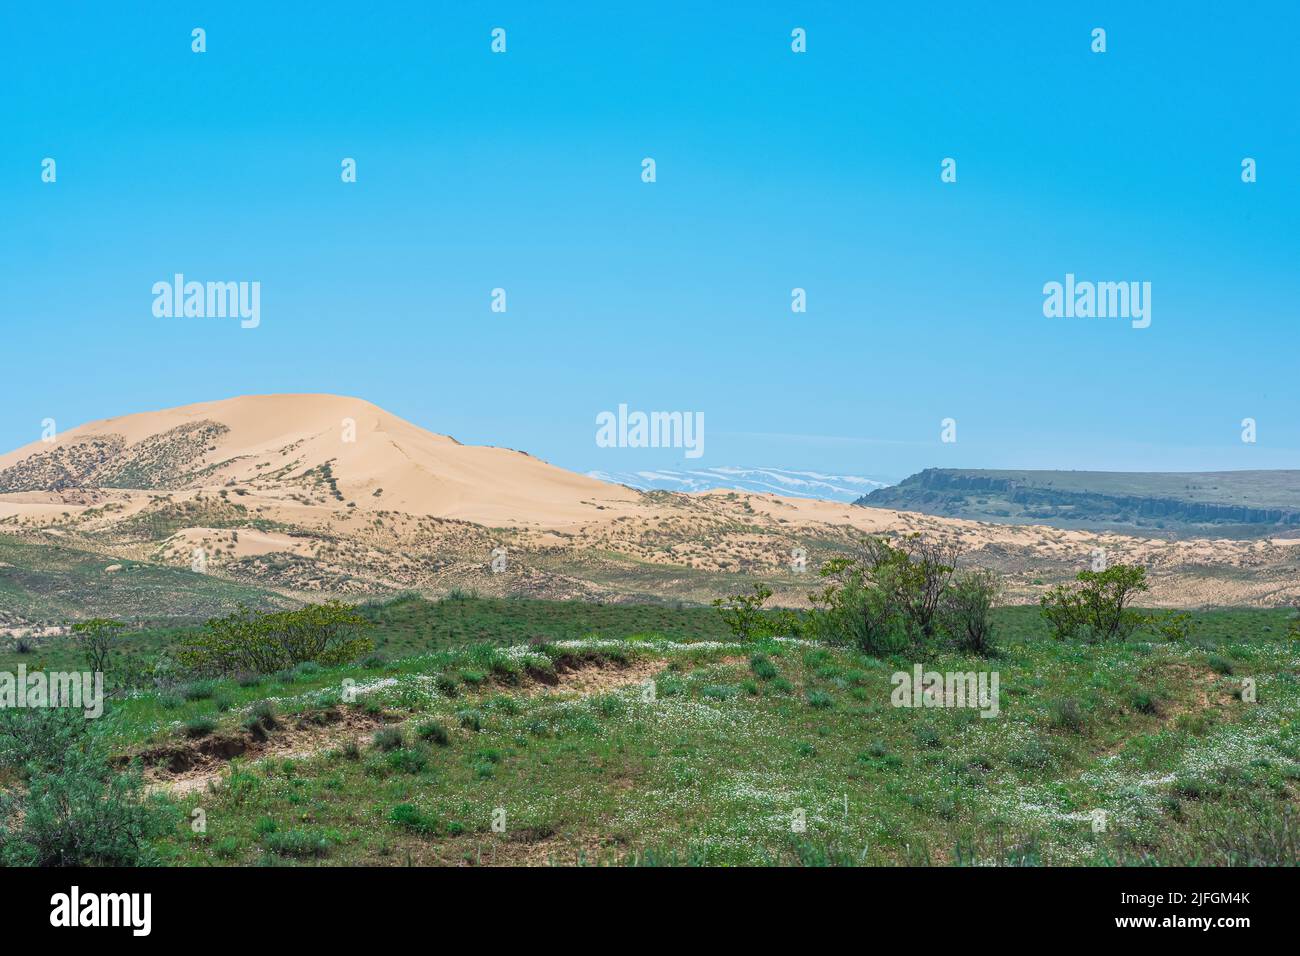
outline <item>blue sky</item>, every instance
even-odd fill
[[[34,441],[46,416],[65,428],[95,418],[248,393],[318,391],[357,395],[461,441],[515,446],[574,470],[750,464],[899,477],[926,466],[1151,469],[1300,468],[1300,411],[1296,383],[1300,265],[1300,104],[1294,80],[1295,3],[1005,3],[996,16],[976,4],[561,4],[533,3],[309,4],[278,12],[262,4],[9,5],[0,16],[0,262],[6,360],[0,448]],[[1136,331],[1124,320],[1044,318],[1042,286],[1070,272],[1082,279],[1152,282],[1152,327]],[[623,402],[635,409],[704,412],[706,455],[596,447],[595,416]],[[150,287],[180,271],[189,279],[261,282],[261,326],[245,331],[232,319],[156,319]],[[808,313],[790,312],[790,289],[807,288]],[[490,53],[490,30],[507,29],[507,54]],[[808,53],[790,52],[791,28],[807,29]],[[1240,421],[1258,420],[1258,444],[1240,442]],[[489,311],[492,288],[507,289],[508,313]],[[341,158],[357,159],[358,182],[340,182]],[[1240,182],[1244,156],[1258,160],[1259,182]],[[957,159],[958,182],[940,182],[942,158]],[[57,183],[40,182],[42,158],[57,159]],[[191,28],[207,30],[207,53],[191,53]],[[957,419],[957,443],[939,442],[944,417]],[[1090,31],[1107,29],[1107,53],[1090,52]],[[656,159],[658,182],[640,181],[645,156]]]

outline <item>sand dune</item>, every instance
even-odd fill
[[[150,476],[157,483],[139,482],[142,488],[188,489],[245,486],[264,494],[316,488],[334,505],[366,510],[390,510],[497,525],[559,527],[592,519],[601,507],[629,514],[639,511],[638,493],[553,466],[524,453],[503,448],[463,445],[449,437],[427,431],[361,399],[321,394],[292,394],[242,397],[100,420],[62,433],[53,444],[37,442],[0,457],[0,489],[25,474],[32,489],[41,485],[40,475],[65,466],[57,464],[97,441],[108,446],[107,461],[93,461],[61,487],[97,488],[108,474],[114,487],[131,487],[132,473]]]

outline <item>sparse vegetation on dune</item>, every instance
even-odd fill
[[[684,601],[702,605],[755,579],[765,580],[779,606],[806,607],[807,579],[790,561],[797,548],[814,566],[833,556],[854,556],[872,536],[891,535],[896,543],[919,531],[938,547],[960,546],[972,564],[1001,574],[1006,601],[1035,601],[1050,586],[1070,579],[1093,549],[1104,548],[1118,561],[1150,568],[1148,601],[1155,606],[1276,605],[1300,598],[1295,571],[1300,548],[1271,535],[1295,535],[1294,523],[1281,522],[1295,496],[1280,472],[1180,477],[1188,487],[1166,487],[1173,476],[1106,476],[1052,472],[1050,492],[1077,491],[1073,483],[1102,481],[1111,492],[1137,495],[1130,511],[1156,508],[1144,493],[1182,494],[1195,511],[1226,495],[1227,511],[1262,502],[1268,523],[1249,525],[1255,540],[1198,539],[1160,540],[1155,524],[1128,527],[1129,534],[975,522],[822,501],[723,491],[701,494],[643,493],[566,472],[506,449],[470,448],[424,431],[361,400],[330,396],[249,396],[203,404],[201,419],[193,409],[146,413],[82,426],[53,446],[42,445],[6,456],[0,471],[0,627],[107,615],[130,621],[171,616],[203,620],[242,602],[262,609],[328,600],[387,600],[404,591],[435,595],[457,588],[498,596],[641,603]],[[334,432],[342,418],[370,422],[354,443],[340,443]],[[262,431],[267,422],[283,422],[283,432],[270,441]],[[510,554],[503,569],[490,567],[497,547]],[[486,455],[495,463],[489,481],[476,463]]]

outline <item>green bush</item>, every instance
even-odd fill
[[[1075,585],[1057,585],[1039,599],[1042,613],[1052,626],[1057,637],[1064,639],[1079,637],[1092,641],[1127,638],[1146,619],[1128,606],[1138,594],[1149,590],[1145,568],[1137,565],[1115,564],[1103,571],[1086,570],[1078,573]]]
[[[750,660],[750,665],[755,676],[764,681],[772,680],[778,676],[778,670],[769,657],[763,654],[754,654]]]
[[[1,746],[9,763],[17,756],[12,749],[16,742],[48,737],[27,752],[19,772],[28,785],[0,794],[0,863],[13,866],[131,866],[157,863],[150,849],[151,843],[177,823],[175,808],[157,796],[145,799],[142,778],[133,770],[115,774],[104,752],[83,729],[77,730],[64,711],[56,710],[26,710],[4,714]],[[84,725],[86,721],[75,711],[75,719]],[[16,723],[30,724],[21,729]]]
[[[216,688],[215,682],[208,680],[198,681],[183,685],[180,689],[180,693],[184,700],[192,702],[213,698]]]
[[[450,737],[448,731],[440,722],[433,720],[428,720],[419,724],[416,729],[417,736],[422,740],[443,746],[447,746],[450,742]]]
[[[1209,654],[1207,657],[1207,662],[1211,668],[1221,675],[1227,676],[1233,674],[1234,670],[1233,662],[1225,656],[1218,654]]]
[[[422,745],[418,747],[404,747],[390,751],[387,757],[388,766],[396,771],[411,774],[417,774],[424,771],[428,764],[429,754],[426,746]]]
[[[994,653],[991,613],[1002,592],[1001,582],[994,572],[983,570],[971,570],[957,573],[944,594],[941,611],[945,627],[959,650],[987,657]]]
[[[1152,715],[1158,713],[1158,706],[1155,697],[1147,691],[1137,690],[1130,695],[1129,702],[1131,707],[1138,712]]]
[[[1192,634],[1194,623],[1190,613],[1170,611],[1150,615],[1148,621],[1150,627],[1167,641],[1177,643],[1186,642]]]
[[[395,750],[403,746],[405,741],[402,730],[397,727],[384,727],[374,733],[372,744],[378,749],[386,752]]]
[[[91,672],[107,673],[111,650],[126,625],[119,621],[102,618],[96,618],[74,624],[71,628],[72,639],[81,650]]]
[[[90,724],[81,711],[69,708],[0,708],[0,767],[15,771],[20,777],[52,771],[61,765],[65,754],[71,749],[85,746]]]
[[[322,666],[333,666],[349,662],[373,649],[373,642],[360,633],[372,624],[352,607],[332,601],[288,611],[261,612],[242,607],[228,617],[210,619],[203,630],[178,647],[176,656],[181,665],[201,674],[232,675],[245,672],[270,673],[289,671],[288,680],[308,674]]]
[[[476,732],[482,729],[484,721],[481,711],[471,708],[461,710],[456,713],[457,719],[461,726],[465,728]]]
[[[390,822],[417,833],[424,835],[433,835],[439,832],[440,827],[436,819],[424,813],[411,804],[399,804],[390,811],[389,818]]]
[[[1075,732],[1082,730],[1086,722],[1084,711],[1079,701],[1073,698],[1060,698],[1050,703],[1050,716],[1052,724],[1059,729]]]
[[[763,604],[772,596],[772,589],[763,583],[756,583],[752,586],[753,594],[739,594],[713,600],[712,604],[719,612],[726,625],[737,638],[743,641],[748,641],[771,634],[770,623],[765,617],[762,611]]]
[[[821,591],[808,594],[814,606],[808,617],[805,631],[814,639],[836,644],[850,644],[864,653],[879,657],[904,651],[912,644],[911,628],[903,606],[897,597],[896,568],[886,565],[872,567],[860,560],[841,557],[827,561],[818,573],[828,581]]]
[[[206,736],[212,733],[217,728],[217,721],[209,715],[197,715],[186,720],[183,725],[183,731],[187,737],[196,738]]]
[[[285,831],[272,831],[263,836],[263,845],[267,851],[277,855],[297,858],[320,857],[327,855],[334,841],[332,835],[321,831],[306,829],[293,829]]]

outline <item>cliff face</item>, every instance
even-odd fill
[[[1080,525],[1127,525],[1163,528],[1231,526],[1252,526],[1260,530],[1300,527],[1300,508],[1254,506],[1230,501],[1219,502],[1157,494],[1126,493],[1117,490],[1047,487],[1059,473],[1042,472],[1042,479],[928,468],[891,487],[874,491],[858,499],[854,504],[984,520],[1009,520]]]

